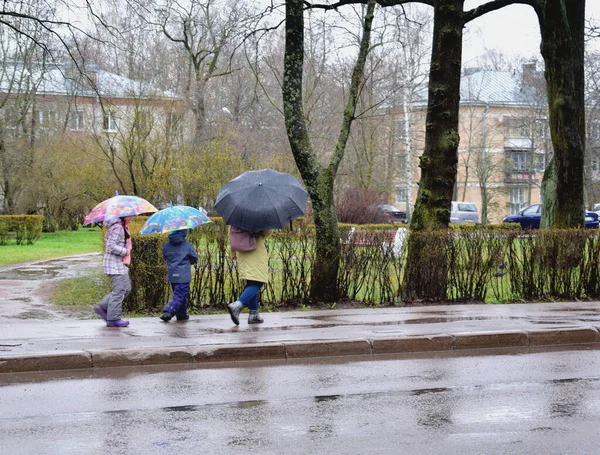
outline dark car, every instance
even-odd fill
[[[407,216],[405,211],[400,210],[394,206],[389,204],[378,204],[378,209],[384,216],[385,220],[389,223],[407,223]]]
[[[542,204],[538,203],[529,206],[519,212],[519,214],[511,215],[504,218],[503,223],[519,223],[522,229],[539,229],[540,225]],[[594,212],[586,210],[585,213],[585,228],[598,228],[600,223],[598,214]]]

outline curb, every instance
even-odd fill
[[[220,362],[267,360],[285,361],[295,359],[341,356],[374,356],[382,354],[457,351],[495,348],[568,345],[587,343],[600,343],[600,332],[594,327],[582,327],[527,331],[520,330],[476,333],[471,332],[388,338],[364,339],[322,340],[299,342],[283,342],[180,347],[107,350],[85,350],[72,352],[41,354],[28,356],[0,357],[0,373],[15,373],[60,370],[89,369],[112,367],[178,364],[204,364]]]

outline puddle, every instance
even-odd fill
[[[22,312],[15,316],[16,319],[42,319],[44,320],[55,319],[54,314],[50,312],[42,310],[33,310],[29,311]]]
[[[66,269],[66,267],[62,266],[61,267],[43,268],[18,268],[0,272],[0,280],[25,280],[29,281],[34,280],[45,280],[57,278],[60,270]]]
[[[31,281],[52,280],[58,278],[63,278],[76,277],[85,273],[86,269],[92,268],[101,267],[101,255],[91,255],[84,258],[65,258],[38,262],[34,264],[3,268],[0,272],[0,280]]]
[[[458,322],[465,321],[487,321],[510,320],[519,320],[523,318],[512,316],[507,317],[501,316],[486,316],[466,317],[462,317],[458,316],[456,317],[442,317],[424,318],[410,319],[403,321],[398,321],[399,324],[415,324],[438,323]]]
[[[419,324],[442,323],[469,321],[488,321],[511,320],[520,320],[524,318],[516,316],[497,316],[491,315],[489,316],[474,316],[470,317],[466,316],[438,317],[426,317],[402,320],[377,321],[371,322],[360,321],[358,324],[351,321],[344,322],[339,320],[339,323],[345,325],[382,325]],[[320,316],[300,317],[296,319],[324,320],[329,319],[338,319],[344,316],[336,315],[329,316],[325,315],[318,315]],[[311,325],[311,327],[324,328],[330,327],[338,324],[319,324],[315,325]],[[352,315],[348,315],[347,316],[352,317]]]

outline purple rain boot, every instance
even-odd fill
[[[105,321],[107,321],[107,312],[99,305],[97,305],[93,307],[94,311]]]
[[[117,320],[111,321],[107,321],[107,327],[126,327],[130,324],[128,320],[120,319]]]

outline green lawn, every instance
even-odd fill
[[[83,228],[76,231],[60,231],[52,233],[42,233],[40,239],[32,245],[17,245],[12,243],[7,245],[0,246],[0,266],[4,266],[18,263],[49,259],[72,255],[82,254],[96,252],[102,252],[102,236],[100,228]]]

